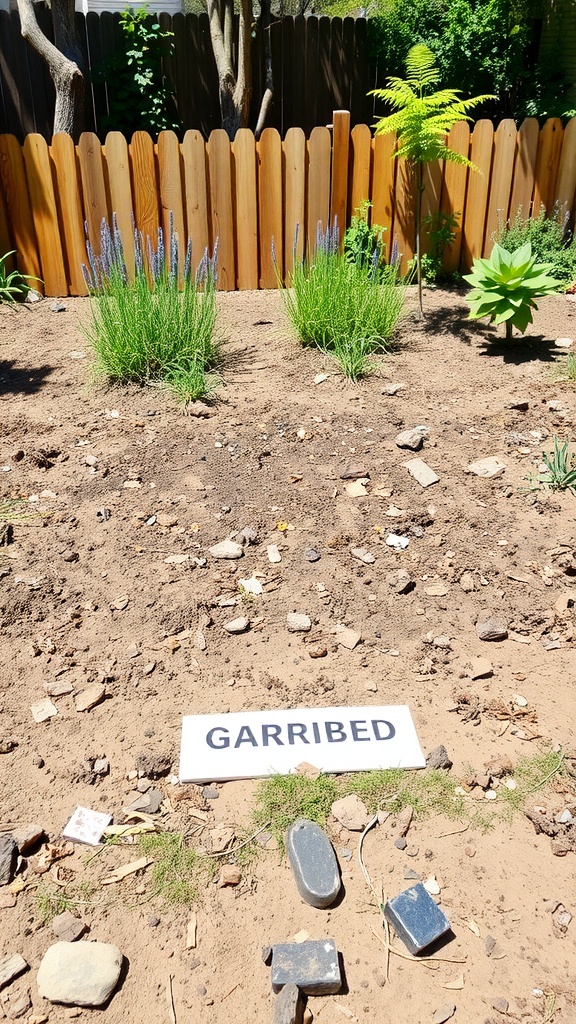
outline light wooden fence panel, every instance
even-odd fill
[[[82,265],[87,263],[82,199],[75,147],[72,138],[65,133],[59,133],[53,137],[50,155],[54,171],[59,218],[65,259],[68,288],[71,295],[85,295],[87,291],[82,271]]]
[[[372,142],[373,160],[371,223],[385,229],[384,240],[388,259],[391,254],[394,240],[393,227],[395,180],[397,168],[397,161],[393,157],[396,145],[396,137],[392,134],[386,135],[376,135]]]
[[[282,145],[279,133],[274,128],[264,129],[258,144],[258,167],[259,207],[260,211],[259,224],[260,288],[277,288],[277,272],[283,277],[284,229],[283,218],[282,185]]]
[[[350,217],[354,216],[363,203],[369,200],[371,192],[372,144],[371,132],[367,125],[356,125],[352,130],[350,137],[350,159],[348,208]]]
[[[489,120],[480,120],[475,126],[471,139],[470,159],[478,170],[469,174],[465,217],[464,220],[462,246],[462,262],[466,270],[470,268],[474,259],[482,254],[484,238],[487,200],[489,192],[493,145],[494,128]]]
[[[232,176],[230,142],[226,132],[221,129],[216,129],[211,134],[207,145],[209,168],[211,206],[212,248],[218,239],[218,289],[223,290],[236,290],[235,248],[233,215]]]
[[[540,133],[535,176],[532,217],[537,217],[542,206],[544,206],[548,217],[552,214],[556,197],[555,190],[558,167],[562,144],[563,129],[560,119],[552,118],[547,120]]]
[[[454,232],[454,240],[444,253],[444,267],[449,274],[459,270],[462,241],[462,227],[464,219],[469,168],[465,165],[446,159],[445,164],[440,209],[447,216],[454,216],[457,222]],[[459,122],[449,132],[448,147],[456,153],[468,158],[470,145],[470,130],[468,122]]]
[[[403,274],[407,273],[409,263],[413,258],[415,250],[415,213],[414,198],[416,186],[416,176],[414,168],[408,163],[404,157],[396,157],[395,161],[397,165],[394,201],[394,240],[397,241],[399,253],[401,257],[400,269]]]
[[[129,149],[131,166],[135,215],[138,228],[142,235],[145,249],[145,260],[148,239],[154,250],[156,249],[158,228],[160,224],[156,164],[156,157],[152,140],[148,134],[142,131],[134,133]]]
[[[14,135],[0,135],[0,174],[7,213],[10,223],[14,247],[17,251],[17,268],[23,274],[40,278],[41,268],[34,224],[34,216],[27,183],[22,149]],[[34,286],[40,291],[43,286],[37,281]]]
[[[177,136],[173,131],[162,131],[158,138],[158,155],[161,219],[166,248],[166,257],[168,267],[170,258],[169,245],[170,218],[172,214],[173,229],[177,238],[178,246],[178,280],[183,283],[184,268],[187,240],[184,212],[180,148]]]
[[[312,132],[308,144],[308,155],[309,159],[308,174],[308,210],[306,248],[311,257],[316,250],[318,224],[324,232],[328,229],[330,216],[330,183],[331,161],[331,142],[329,129],[321,127],[315,127]]]
[[[233,145],[235,181],[235,215],[237,246],[237,284],[239,289],[257,289],[259,285],[258,254],[258,214],[256,146],[253,133],[246,129],[241,129],[237,132]]]
[[[522,124],[517,135],[517,145],[512,192],[510,203],[509,216],[513,221],[519,210],[524,218],[530,217],[534,185],[539,138],[539,126],[537,118],[526,118]]]
[[[191,270],[195,273],[206,249],[210,246],[211,230],[211,207],[209,197],[208,166],[205,142],[200,132],[191,130],[186,132],[181,148],[184,167],[184,179],[186,203],[187,240],[191,239]]]
[[[573,209],[576,187],[576,118],[570,121],[565,128],[555,191],[555,198],[559,205],[559,216],[563,222],[566,215],[570,218],[570,214]]]
[[[303,129],[291,128],[287,133],[283,145],[285,210],[284,219],[284,267],[286,276],[290,275],[294,266],[294,260],[301,261],[304,252],[305,232],[306,176],[306,141]]]
[[[84,133],[80,139],[78,147],[78,156],[80,165],[84,205],[84,211],[88,229],[88,235],[92,248],[98,256],[101,252],[101,225],[103,219],[108,220],[110,212],[108,208],[101,143],[94,133]]]
[[[330,208],[330,227],[337,223],[340,236],[340,246],[342,250],[345,229],[347,222],[348,174],[350,134],[350,112],[342,110],[334,111],[333,120],[332,170],[331,183]]]
[[[135,271],[134,228],[135,220],[130,173],[130,160],[127,141],[120,132],[110,132],[106,137],[105,152],[112,212],[115,213],[122,240],[124,255],[128,277],[132,281]]]
[[[514,121],[507,119],[500,123],[494,137],[494,149],[493,164],[485,227],[483,254],[485,258],[489,256],[494,244],[494,236],[499,226],[504,224],[508,217],[514,161],[516,152],[517,134]]]
[[[64,263],[48,146],[42,135],[31,134],[26,137],[23,147],[23,154],[31,203],[35,213],[35,228],[42,269],[42,277],[48,295],[63,295],[67,293],[68,287]]]

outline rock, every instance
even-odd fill
[[[354,463],[348,463],[343,469],[340,474],[340,480],[356,480],[369,477],[369,471],[364,464]]]
[[[223,628],[227,632],[232,635],[240,634],[245,632],[248,630],[250,623],[248,618],[244,616],[240,616],[224,624]]]
[[[237,541],[244,546],[256,545],[258,541],[258,530],[252,525],[247,525],[236,536]]]
[[[447,595],[450,589],[444,584],[438,581],[432,583],[425,587],[425,595],[432,597],[443,597]]]
[[[426,765],[428,768],[449,770],[453,764],[444,745],[439,745],[430,752],[426,758]]]
[[[407,570],[403,569],[399,569],[387,574],[386,581],[391,588],[399,595],[406,594],[413,590],[416,585]]]
[[[10,1020],[16,1020],[23,1016],[30,1010],[32,1006],[29,987],[12,989],[2,998],[2,1008],[6,1016]],[[47,1020],[46,1016],[40,1018],[36,1018],[37,1024],[44,1024]],[[34,1018],[28,1018],[27,1024],[34,1024]]]
[[[274,1007],[274,1024],[303,1024],[304,1006],[304,1001],[300,990],[296,984],[290,982],[283,987],[277,997]]]
[[[74,688],[72,682],[60,679],[54,681],[46,682],[43,685],[45,692],[51,697],[59,697],[68,695],[73,692]]]
[[[468,472],[480,477],[490,479],[503,474],[506,468],[506,464],[502,462],[496,457],[487,457],[469,464],[467,468]]]
[[[214,786],[206,786],[202,788],[202,798],[209,800],[215,800],[220,798],[220,792],[218,788]]]
[[[25,971],[27,970],[29,965],[23,957],[19,954],[9,954],[0,959],[0,990]]]
[[[311,628],[311,620],[307,615],[299,613],[288,613],[286,617],[286,624],[288,631],[294,633],[309,632]]]
[[[416,451],[420,450],[422,446],[424,438],[429,434],[429,429],[423,425],[402,431],[396,438],[395,443],[398,448]]]
[[[341,886],[339,871],[334,850],[324,831],[315,823],[299,818],[288,830],[286,836],[286,851],[300,895],[305,902],[316,908],[325,908],[331,905],[339,894]]]
[[[407,840],[403,837],[399,837],[394,840],[394,847],[402,851],[406,850],[407,844]]]
[[[77,712],[84,712],[90,710],[101,702],[106,695],[106,686],[103,684],[95,684],[78,694],[74,699],[75,707]]]
[[[445,1003],[436,1010],[432,1019],[432,1024],[443,1024],[451,1018],[456,1011],[456,1004],[452,1003]]]
[[[271,544],[266,547],[268,559],[271,564],[276,564],[281,562],[282,560],[277,544]]]
[[[28,825],[18,826],[12,830],[11,835],[17,846],[19,853],[23,856],[27,856],[44,837],[45,833],[41,825],[34,824],[26,824]]]
[[[482,613],[476,623],[476,631],[479,639],[485,641],[498,641],[506,639],[508,635],[507,623],[495,613]]]
[[[123,959],[123,954],[113,945],[97,942],[80,942],[76,943],[58,942],[47,950],[38,969],[37,982],[40,996],[52,1002],[78,1006],[97,1007],[103,1005],[111,995],[119,981]]]
[[[372,564],[376,561],[375,556],[364,548],[350,548],[352,556],[356,558],[362,562],[366,564]]]
[[[431,875],[422,883],[426,891],[432,896],[436,896],[440,895],[441,890],[435,876]]]
[[[289,943],[277,944],[272,947],[271,979],[273,991],[278,993],[286,984],[293,983],[303,992],[312,995],[334,994],[340,990],[342,982],[337,948],[335,942],[329,938],[317,941],[307,941],[299,943]]]
[[[354,650],[361,640],[361,634],[349,628],[342,626],[338,626],[336,629],[336,638],[339,645],[349,650]]]
[[[87,931],[87,925],[69,911],[65,911],[53,918],[52,925],[52,929],[56,937],[60,940],[66,942],[74,942],[80,939]]]
[[[346,828],[351,831],[363,831],[371,816],[363,803],[356,794],[351,794],[332,803],[331,811],[334,817]]]
[[[493,667],[491,663],[487,658],[481,657],[476,657],[471,659],[470,677],[473,680],[492,677],[493,673]]]
[[[345,484],[345,490],[348,496],[353,497],[357,497],[366,496],[368,493],[366,485],[369,481],[367,477],[364,477],[356,480],[352,480]]]
[[[231,864],[225,864],[220,867],[220,870],[217,884],[219,888],[238,885],[242,878],[241,870],[238,866]]]
[[[11,835],[5,834],[0,836],[0,887],[10,883],[12,879],[16,865],[18,850],[17,844]]]
[[[310,648],[308,652],[310,658],[314,659],[326,657],[328,653],[328,649],[323,645],[318,646],[320,647]]]
[[[164,794],[158,789],[152,788],[141,794],[139,792],[133,801],[123,808],[123,812],[128,815],[135,813],[145,813],[152,814],[158,811],[164,799]]]
[[[409,545],[409,539],[405,537],[391,533],[387,535],[385,542],[388,546],[397,551],[405,550]]]
[[[54,312],[61,312],[65,311],[67,307],[64,303],[57,301],[50,304],[50,310]]]
[[[171,751],[162,751],[156,752],[146,751],[142,751],[137,754],[135,761],[135,767],[138,773],[150,779],[157,779],[165,776],[169,774],[172,766],[173,756]]]
[[[9,738],[0,739],[0,754],[7,754],[13,751],[18,746],[17,742]]]
[[[384,387],[382,393],[392,397],[398,394],[401,390],[405,388],[405,384],[401,383],[390,383]]]
[[[569,338],[556,338],[555,343],[556,347],[567,349],[572,347],[573,343],[573,339]]]
[[[416,885],[387,901],[384,907],[384,915],[406,946],[410,954],[416,955],[451,929],[447,918],[426,890],[420,881]]]
[[[424,488],[428,487],[438,482],[440,478],[423,460],[416,458],[404,464],[404,467],[408,469],[409,474]]]
[[[321,556],[320,552],[313,548],[309,548],[304,551],[304,557],[308,562],[313,563],[320,560]]]
[[[507,1015],[509,1006],[509,1003],[507,999],[503,997],[495,997],[490,999],[490,1005],[493,1009],[502,1014]]]
[[[517,411],[521,411],[523,412],[529,410],[529,399],[517,399],[506,404],[505,408],[509,410]]]
[[[214,559],[235,560],[243,557],[244,553],[242,545],[231,540],[225,540],[207,549]]]
[[[404,837],[408,833],[413,817],[413,808],[411,805],[407,805],[397,816],[396,823],[396,830],[399,837]]]
[[[17,905],[17,896],[8,891],[0,893],[0,910],[7,909],[11,909]]]
[[[32,705],[30,709],[34,720],[37,723],[41,723],[50,719],[58,714],[58,711],[55,705],[47,698]]]
[[[234,829],[229,826],[223,825],[218,825],[210,831],[208,838],[209,849],[211,853],[222,853],[233,841],[235,837]]]
[[[469,572],[464,572],[460,578],[460,585],[462,589],[465,593],[469,593],[475,590],[474,576]]]

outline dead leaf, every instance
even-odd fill
[[[473,919],[470,919],[468,923],[468,927],[477,937],[481,938],[481,931],[479,927]]]
[[[459,990],[463,989],[464,985],[464,975],[460,973],[453,981],[447,982],[442,985],[443,988],[451,990]]]
[[[102,885],[106,885],[118,882],[128,876],[146,868],[153,863],[152,859],[144,857],[114,869],[112,873],[100,881]]]

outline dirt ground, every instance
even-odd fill
[[[276,292],[222,294],[220,329],[226,340],[221,398],[206,417],[186,416],[159,389],[97,388],[90,383],[90,356],[80,327],[88,315],[88,300],[66,300],[64,312],[51,311],[51,299],[17,312],[0,308],[0,498],[25,498],[33,518],[14,524],[12,542],[0,548],[0,738],[8,752],[0,754],[0,828],[5,831],[34,821],[55,841],[76,804],[107,811],[120,822],[140,752],[170,756],[176,764],[183,714],[332,705],[409,704],[424,752],[444,743],[460,779],[495,757],[530,758],[543,746],[574,751],[575,613],[565,594],[576,594],[576,498],[569,494],[522,490],[553,436],[574,437],[576,391],[554,375],[566,355],[554,339],[576,337],[576,306],[561,295],[542,300],[530,338],[506,351],[493,328],[469,323],[462,293],[428,289],[424,325],[410,317],[380,374],[355,387],[345,383],[319,353],[297,348]],[[346,897],[330,911],[314,910],[299,899],[289,867],[270,842],[235,889],[208,884],[198,907],[198,947],[185,950],[189,910],[150,901],[147,873],[101,889],[78,912],[90,927],[89,938],[115,943],[127,958],[122,983],[104,1010],[54,1007],[38,996],[34,973],[55,936],[41,920],[35,886],[0,889],[0,957],[21,952],[32,969],[2,991],[0,1005],[9,1014],[18,994],[29,988],[32,1003],[22,1020],[127,1022],[273,1021],[273,998],[261,948],[305,929],[312,938],[332,937],[341,953],[347,982],[341,995],[309,999],[314,1020],[429,1022],[443,1005],[456,1004],[455,1021],[472,1024],[505,1020],[561,1024],[576,1020],[576,921],[561,930],[550,911],[559,903],[575,914],[576,855],[554,856],[550,839],[520,815],[485,832],[437,818],[413,821],[408,838],[410,855],[396,848],[393,821],[371,831],[363,847],[371,877],[391,896],[408,887],[405,869],[436,876],[454,937],[437,952],[448,961],[414,964],[393,955],[387,982],[378,919],[355,855],[358,835],[332,825],[331,836],[339,852]],[[190,818],[191,842],[203,846],[214,823],[249,828],[255,782],[222,783],[201,827]],[[49,884],[102,875],[137,856],[136,847],[109,847],[87,867],[85,846],[52,868]],[[424,490],[402,465],[414,455],[395,446],[398,431],[421,424],[430,427],[421,455],[441,479]],[[216,562],[206,549],[250,525],[258,535],[239,563]],[[246,608],[221,607],[217,599],[238,593],[237,579],[259,573],[265,593]],[[73,692],[53,699],[58,715],[38,725],[29,710],[55,681],[72,683]],[[509,638],[495,644],[479,640],[474,622],[487,610],[506,620]],[[466,472],[470,461],[496,455],[506,466],[503,476],[485,480]],[[341,471],[351,462],[366,465],[365,495],[351,497]],[[73,695],[103,681],[107,696],[89,712],[77,713]],[[307,637],[288,633],[285,617],[291,610],[309,615],[314,625]],[[363,640],[352,652],[336,644],[334,629],[339,622],[360,632]],[[407,568],[416,585],[409,594],[397,595],[386,578],[397,568]],[[253,620],[249,632],[229,637],[222,625],[243,612]],[[161,809],[164,828],[183,828],[182,804]],[[494,675],[471,681],[470,658],[488,657]],[[560,791],[545,799],[551,815],[576,802]],[[388,532],[409,537],[409,548],[398,554],[384,543]],[[349,553],[356,545],[375,554],[374,564],[363,564]],[[93,758],[108,758],[109,774],[94,776]],[[277,543],[283,561],[270,565],[265,548]],[[500,718],[483,712],[489,702],[509,710]],[[514,693],[527,699],[528,715],[514,703]],[[173,554],[191,555],[179,565],[165,561]],[[303,555],[310,547],[322,556],[312,564]],[[165,994],[171,977],[175,1019]],[[462,589],[464,573],[472,575],[474,590]],[[310,658],[311,648],[326,647],[326,657]]]

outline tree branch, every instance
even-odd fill
[[[219,79],[222,81],[233,75],[232,68],[225,48],[223,32],[216,0],[207,0],[207,8],[212,46]],[[24,2],[30,2],[30,0],[24,0]]]
[[[265,125],[266,120],[273,98],[274,90],[272,57],[270,35],[271,11],[271,4],[270,0],[261,0],[261,22],[263,37],[265,72],[265,91],[262,100],[258,117],[255,133],[256,138],[258,139]]]
[[[22,36],[37,52],[47,65],[56,90],[56,100],[53,130],[55,134],[59,132],[67,132],[76,140],[82,128],[84,108],[84,78],[81,70],[75,60],[71,59],[49,41],[41,30],[37,21],[32,0],[17,0],[20,19]],[[70,25],[58,26],[58,33],[69,42],[73,50],[73,39],[68,30]]]

